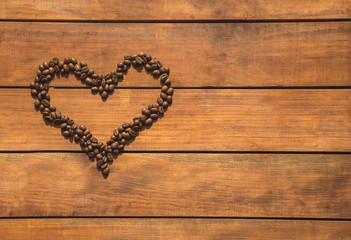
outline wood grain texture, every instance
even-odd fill
[[[55,57],[62,59],[68,55],[86,62],[98,73],[106,73],[114,70],[125,54],[134,54],[140,51],[148,53],[157,58],[165,65],[170,67],[175,87],[267,87],[286,86],[290,87],[303,86],[351,86],[351,22],[254,23],[201,23],[165,23],[52,23],[0,22],[0,51],[3,55],[0,59],[0,70],[2,74],[0,86],[28,86],[35,76],[39,64]],[[154,87],[159,85],[149,76],[131,70],[121,86],[134,87]],[[56,86],[82,86],[80,82],[74,80],[66,81],[55,80],[52,84]]]
[[[262,0],[247,1],[241,0],[237,1],[223,0],[225,1],[193,0],[162,1],[160,0],[152,1],[136,0],[138,1],[105,0],[69,1],[65,0],[55,1],[33,0],[26,1],[16,0],[2,0],[0,3],[0,19],[50,20],[114,20],[118,21],[123,20],[145,20],[149,21],[158,20],[250,20],[273,19],[346,19],[351,18],[351,2],[348,0],[314,0],[304,1],[298,0],[288,1],[270,0],[266,1]]]
[[[243,217],[291,217],[314,218],[351,218],[351,155],[313,154],[223,154],[177,153],[173,154],[157,153],[125,153],[118,157],[111,166],[111,172],[106,180],[96,169],[96,165],[84,153],[0,153],[0,217],[39,216],[210,216]]]
[[[328,240],[346,240],[351,239],[351,222],[321,221],[293,221],[271,220],[211,219],[116,219],[107,218],[109,219],[6,219],[0,220],[0,236],[3,240],[26,239],[33,239],[37,240],[44,239],[124,239],[170,239],[197,240],[210,239],[214,240],[231,239],[252,239],[261,240],[265,239],[279,240],[283,239],[296,240],[306,239],[307,240],[321,239]]]
[[[141,132],[132,144],[126,147],[126,150],[145,151],[351,151],[351,89],[308,89],[176,89],[174,96],[173,104],[162,118],[149,129]],[[102,102],[99,95],[92,95],[89,89],[59,89],[55,88],[48,91],[52,98],[51,103],[78,123],[86,126],[101,141],[106,142],[112,134],[113,130],[141,114],[141,109],[151,103],[155,103],[160,91],[159,89],[118,89],[106,102]],[[29,89],[0,89],[0,150],[4,151],[49,150],[81,150],[79,145],[70,142],[62,137],[60,129],[50,126],[46,126],[40,113],[35,110]]]

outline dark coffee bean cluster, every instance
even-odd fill
[[[155,60],[149,55],[142,53],[135,55],[128,55],[124,56],[124,60],[118,64],[116,70],[104,75],[96,74],[93,69],[89,69],[85,62],[79,62],[74,58],[66,57],[62,62],[57,57],[40,65],[34,81],[30,85],[32,97],[36,99],[34,103],[35,108],[41,112],[45,121],[52,124],[57,127],[61,128],[62,134],[65,138],[71,139],[80,144],[83,150],[87,155],[95,160],[98,168],[105,176],[110,172],[108,165],[112,164],[114,158],[124,150],[126,144],[130,143],[145,127],[149,127],[162,116],[172,102],[173,89],[169,77],[170,72],[168,67],[164,67],[160,62]],[[106,99],[114,90],[127,73],[131,66],[137,69],[144,68],[148,74],[152,74],[157,80],[159,77],[162,86],[160,96],[155,103],[143,108],[140,116],[135,117],[130,123],[123,123],[122,126],[114,130],[110,139],[105,144],[98,141],[86,127],[75,122],[75,121],[64,115],[50,103],[49,87],[49,83],[53,80],[55,75],[67,76],[73,74],[86,85],[90,87],[93,93],[99,93],[102,98]]]

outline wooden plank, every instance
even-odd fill
[[[126,150],[145,151],[325,151],[351,151],[351,89],[176,89],[173,104],[162,118],[149,129],[141,132],[132,144],[126,147]],[[99,95],[92,95],[89,89],[56,89],[50,89],[51,103],[78,123],[87,126],[94,135],[101,141],[106,142],[112,134],[113,130],[121,126],[125,122],[130,122],[135,117],[141,115],[141,109],[151,103],[155,103],[160,91],[156,89],[118,89],[106,102],[102,102]],[[34,109],[33,100],[28,89],[0,89],[0,150],[4,151],[49,150],[81,150],[80,146],[70,142],[62,137],[60,129],[45,125],[41,114]]]
[[[159,153],[123,153],[111,166],[111,172],[106,180],[97,170],[95,163],[90,161],[84,153],[0,153],[0,172],[0,217],[39,216],[202,216],[257,217],[340,218],[351,218],[351,155],[313,154],[223,154],[177,153],[173,154]]]
[[[99,73],[111,72],[126,54],[133,54],[141,51],[151,54],[171,69],[171,76],[176,87],[255,87],[286,86],[290,87],[303,86],[351,86],[351,33],[351,22],[343,22],[253,23],[212,23],[208,24],[190,23],[168,23],[164,24],[158,23],[56,23],[0,22],[0,51],[3,55],[0,59],[1,86],[28,86],[35,76],[39,64],[56,56],[63,60],[66,54],[86,62]],[[159,85],[149,76],[131,70],[121,86],[134,87],[154,87]],[[77,86],[82,87],[81,82],[75,80],[55,80],[51,83],[56,86]]]
[[[80,239],[179,239],[187,240],[206,239],[270,239],[294,239],[298,240],[303,239],[319,239],[332,240],[341,239],[345,240],[350,239],[351,233],[351,222],[325,221],[292,221],[270,220],[215,219],[118,219],[109,219],[4,219],[0,220],[0,237],[5,240],[16,239],[65,239],[69,238]]]
[[[140,0],[134,1],[110,0],[100,1],[95,0],[81,1],[70,1],[64,0],[56,1],[30,0],[25,2],[18,0],[0,1],[0,19],[50,20],[82,20],[86,21],[93,20],[139,21],[170,20],[251,20],[274,19],[347,19],[351,18],[351,2],[348,0],[339,0],[329,1],[325,0],[303,1],[298,0],[288,1],[270,0],[266,1],[262,0],[250,1],[239,0],[234,2],[229,0],[219,1],[211,1],[201,0],[193,1],[187,0],[169,1],[144,1]]]

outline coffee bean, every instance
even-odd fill
[[[80,76],[80,80],[83,80],[81,81],[85,80],[86,76],[86,73],[82,73]]]
[[[165,85],[170,86],[171,85],[171,81],[172,80],[168,79],[164,82]]]
[[[160,76],[160,80],[163,82],[167,80],[168,79],[168,75],[169,74],[165,73]]]
[[[160,94],[160,97],[164,100],[168,99],[167,98],[167,94],[163,92]]]
[[[31,93],[33,96],[37,96],[38,95],[38,91],[35,89],[33,89],[32,88]]]
[[[84,135],[82,130],[81,129],[77,129],[76,132],[79,137],[82,137]]]
[[[164,114],[164,109],[161,105],[158,109],[159,114],[162,114],[160,115]]]
[[[124,144],[120,144],[119,146],[118,144],[118,150],[121,151],[123,150],[125,145]]]
[[[79,140],[79,136],[76,134],[75,133],[73,137],[75,141],[78,141]]]
[[[87,77],[85,80],[85,82],[87,85],[91,85],[93,81],[90,77]]]
[[[93,87],[91,88],[92,92],[96,93],[98,91],[98,87]]]
[[[160,75],[160,71],[158,70],[154,70],[152,73],[152,74],[154,77],[158,77]]]
[[[167,95],[172,95],[173,93],[173,88],[168,88],[168,90],[166,92]]]
[[[113,149],[117,149],[119,144],[120,143],[116,142],[112,144],[111,145],[112,150]]]
[[[167,97],[167,101],[170,105],[172,102],[172,97],[173,96],[169,95]]]
[[[41,101],[41,104],[45,107],[49,107],[50,105],[50,104],[49,100],[45,99]]]
[[[168,106],[168,102],[166,101],[164,101],[162,105],[163,108],[167,108]]]
[[[152,114],[151,113],[150,118],[152,118],[152,120],[156,121],[158,119],[158,115],[156,114]]]
[[[43,62],[43,65],[45,69],[49,68],[49,64],[47,62]]]
[[[39,108],[40,106],[40,102],[37,98],[34,103],[35,108]]]
[[[162,106],[163,100],[162,98],[158,98],[157,101],[157,102],[160,106],[161,104]]]
[[[107,98],[108,97],[108,93],[105,91],[103,91],[101,95],[102,98]]]
[[[55,112],[51,112],[50,115],[50,116],[52,119],[56,119],[57,118]]]
[[[137,133],[135,131],[131,130],[129,132],[130,137],[134,137],[133,138],[137,136]]]
[[[145,125],[148,126],[152,125],[153,121],[151,118],[148,118],[147,120],[146,118]]]
[[[108,87],[109,92],[113,92],[114,90],[114,85],[110,84],[112,85],[109,85],[109,89]]]
[[[69,135],[69,131],[64,131],[63,134],[64,137],[69,137],[70,133]]]
[[[65,65],[66,64],[70,63],[70,57],[65,57],[64,60]]]
[[[107,167],[102,171],[103,175],[108,175],[110,171],[111,170]]]
[[[91,142],[96,143],[99,141],[94,137],[92,137],[91,140]]]

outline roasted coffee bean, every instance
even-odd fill
[[[152,125],[153,121],[151,118],[148,118],[147,120],[146,118],[145,125],[148,126]]]
[[[130,124],[128,123],[123,123],[122,125],[123,129],[124,127],[125,129],[130,127]]]
[[[98,159],[102,159],[103,156],[100,154],[96,154],[95,158],[96,157]]]
[[[86,73],[81,73],[80,76],[80,80],[83,80],[81,81],[85,80],[86,76]]]
[[[155,107],[151,108],[150,112],[153,114],[157,113],[158,111],[159,110]]]
[[[112,144],[111,145],[112,150],[113,149],[117,149],[119,144],[120,143],[116,142]]]
[[[38,95],[38,91],[35,89],[33,89],[32,88],[31,93],[33,96],[37,96]]]
[[[164,100],[168,99],[167,98],[167,94],[162,92],[160,95],[160,97]]]
[[[91,85],[93,80],[89,77],[88,76],[85,80],[85,82],[87,85]]]
[[[96,143],[99,141],[94,137],[92,137],[91,140],[91,142]]]
[[[73,137],[75,141],[78,141],[79,140],[79,136],[76,134],[75,133]]]
[[[88,129],[87,129],[86,129],[83,134],[86,136],[91,133],[90,132]]]
[[[102,99],[103,98],[107,98],[108,97],[108,93],[105,91],[104,90],[101,94]]]
[[[167,73],[163,73],[160,77],[160,80],[163,82],[167,80],[168,78],[168,74]]]
[[[118,136],[119,132],[116,128],[113,132],[114,137],[115,136]]]
[[[98,91],[101,93],[104,91],[102,86],[99,86]]]
[[[39,108],[40,106],[40,102],[37,98],[37,100],[35,100],[34,104],[35,108]]]
[[[81,66],[78,64],[76,64],[74,68],[75,71],[81,71]]]
[[[171,81],[172,80],[168,79],[164,82],[165,85],[170,86],[171,85]]]
[[[88,76],[92,76],[94,74],[94,70],[93,69],[89,69],[87,73]]]
[[[110,171],[111,170],[107,167],[102,171],[103,175],[108,175]]]
[[[49,100],[45,99],[41,101],[41,104],[45,107],[49,107],[50,105],[50,104]]]
[[[158,77],[160,75],[160,71],[158,70],[154,70],[152,73],[152,74],[154,77]]]
[[[172,102],[172,97],[173,96],[169,95],[167,97],[167,101],[170,105]]]
[[[80,129],[83,131],[85,131],[87,129],[84,125],[80,125],[79,128]]]
[[[48,69],[50,67],[48,63],[47,62],[43,62],[43,65],[45,69]]]
[[[56,119],[57,117],[55,113],[56,112],[52,112],[51,111],[50,116],[52,119]]]
[[[164,114],[164,109],[161,105],[158,109],[159,114],[162,114],[160,115]]]
[[[82,137],[84,135],[82,130],[81,129],[77,129],[76,132],[78,135],[78,136]]]
[[[71,128],[74,130],[76,130],[78,126],[78,124],[77,123],[73,123]]]
[[[166,92],[167,95],[172,95],[173,93],[173,88],[168,88],[168,90]]]
[[[70,133],[69,135],[69,131],[64,131],[63,134],[64,137],[69,137]]]
[[[66,64],[70,63],[70,57],[65,57],[64,60],[65,65]]]
[[[150,118],[152,118],[152,120],[156,121],[158,119],[158,115],[156,114],[152,114],[151,113]]]
[[[123,132],[122,133],[122,137],[127,140],[131,138],[130,137],[129,133]]]
[[[68,65],[64,64],[63,67],[63,69],[64,73],[68,73],[69,72],[69,68]]]
[[[96,93],[99,89],[97,88],[99,87],[94,86],[96,87],[93,87],[91,88],[92,92]]]
[[[109,89],[108,87],[109,92],[113,92],[114,90],[114,85],[110,84],[112,85],[109,85]]]
[[[118,144],[118,150],[121,151],[123,150],[125,145],[124,144],[120,144],[119,146]]]
[[[133,138],[137,136],[137,133],[135,131],[131,130],[129,132],[130,137],[134,137]]]
[[[161,104],[162,106],[163,100],[162,98],[158,98],[157,101],[157,102],[160,106]]]
[[[162,105],[162,106],[164,109],[168,107],[168,105],[169,105],[167,101],[164,101]]]

